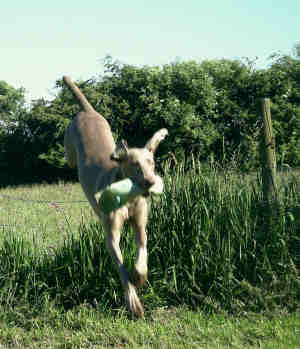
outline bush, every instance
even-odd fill
[[[161,67],[136,67],[115,62],[109,56],[105,59],[104,64],[106,71],[103,76],[83,82],[78,82],[80,88],[94,107],[99,112],[109,121],[116,139],[124,138],[133,146],[143,146],[146,140],[158,129],[164,127],[168,128],[170,135],[159,149],[158,156],[162,160],[171,156],[179,161],[193,154],[205,162],[213,159],[223,166],[234,162],[239,169],[250,170],[259,167],[259,138],[261,126],[261,110],[257,105],[261,97],[269,97],[272,101],[272,116],[276,138],[276,147],[279,163],[298,167],[300,163],[300,89],[299,82],[300,62],[299,57],[281,56],[274,56],[268,69],[255,69],[255,62],[234,60],[212,60],[199,63],[193,61],[172,63]],[[56,85],[59,89],[56,98],[50,102],[42,100],[34,101],[27,110],[22,104],[22,92],[10,88],[1,96],[1,83],[0,86],[0,120],[9,120],[10,127],[0,131],[0,158],[2,168],[16,174],[16,169],[22,167],[29,177],[41,177],[49,175],[58,177],[71,176],[76,179],[76,171],[68,170],[63,154],[63,134],[71,119],[80,109],[70,92],[64,85],[62,80],[58,80]]]

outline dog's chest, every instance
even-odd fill
[[[143,209],[147,203],[145,199],[141,197],[138,197],[128,202],[123,206],[118,209],[118,214],[120,214],[122,215],[124,220],[127,220],[138,215],[141,211],[145,211]]]

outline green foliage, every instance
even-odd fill
[[[300,162],[300,78],[300,56],[293,57],[287,56],[275,56],[275,60],[271,66],[269,72],[270,76],[281,80],[281,86],[284,86],[280,94],[277,92],[272,100],[272,117],[275,121],[277,151],[280,162],[294,166],[299,166]]]
[[[21,89],[16,89],[8,84],[4,81],[0,81],[0,121],[13,122],[17,120],[17,114],[20,108],[24,106],[24,89],[20,88]]]
[[[49,104],[49,105],[42,100],[36,102],[31,111],[27,114],[25,122],[30,134],[30,141],[34,148],[34,155],[39,163],[39,160],[45,160],[50,165],[58,168],[63,167],[66,163],[64,156],[63,145],[64,133],[67,127],[69,120],[62,115],[62,111],[57,110],[55,104]]]
[[[13,174],[21,175],[25,178],[33,175],[37,176],[41,173],[49,171],[49,168],[58,168],[64,166],[64,161],[62,145],[64,133],[68,120],[63,117],[54,114],[48,111],[43,100],[37,102],[30,110],[24,110],[19,114],[19,118],[2,139],[3,147],[1,166],[7,171],[9,171]],[[22,171],[20,174],[20,167]]]
[[[239,169],[246,170],[256,168],[259,164],[259,139],[261,127],[261,112],[260,99],[264,97],[272,98],[272,116],[275,132],[278,163],[283,165],[300,166],[300,60],[298,54],[294,56],[272,55],[270,66],[266,69],[256,69],[255,61],[243,60],[208,60],[198,63],[194,61],[172,63],[161,67],[137,67],[113,61],[111,57],[106,57],[104,61],[105,73],[97,79],[91,79],[85,82],[77,82],[80,88],[94,107],[99,112],[109,121],[116,139],[125,138],[131,146],[143,146],[147,140],[158,129],[164,127],[168,128],[170,135],[160,147],[158,154],[161,160],[171,156],[179,161],[193,154],[203,161],[213,159],[224,165],[234,163]],[[13,171],[21,165],[31,175],[35,172],[38,176],[51,170],[55,175],[65,176],[67,167],[63,154],[63,134],[70,121],[79,110],[78,104],[61,79],[56,82],[58,92],[53,101],[38,100],[33,102],[29,108],[24,108],[23,89],[15,90],[4,82],[0,82],[0,120],[5,120],[5,127],[1,127],[0,136],[1,149],[0,153],[1,167]]]
[[[11,141],[14,134],[25,109],[24,102],[24,89],[16,89],[5,82],[0,80],[0,169],[7,169],[10,165],[10,160],[14,153],[14,151],[11,146]]]
[[[209,145],[214,142],[218,133],[212,121],[214,117],[214,109],[216,94],[211,79],[201,66],[194,62],[168,64],[162,68],[154,67],[145,67],[139,68],[127,65],[117,68],[107,65],[111,70],[111,74],[98,84],[100,91],[104,85],[104,90],[111,98],[110,106],[112,117],[111,124],[120,137],[135,141],[135,145],[142,146],[155,130],[166,126],[170,132],[170,136],[162,146],[161,153],[166,153],[166,150],[173,153],[189,153],[191,149],[201,153],[203,158],[207,157],[209,150]]]
[[[258,136],[257,129],[259,122],[260,115],[258,115],[255,104],[258,96],[253,86],[253,82],[258,83],[257,79],[252,79],[255,72],[252,68],[252,63],[247,64],[239,61],[223,60],[205,61],[201,64],[208,73],[213,78],[214,86],[217,92],[215,111],[216,117],[216,125],[220,135],[213,149],[214,158],[225,163],[234,161],[238,163],[239,167],[250,168],[257,165],[257,152]]]

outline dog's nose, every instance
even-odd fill
[[[145,184],[147,188],[149,188],[155,184],[155,178],[153,177],[147,177],[149,178],[145,178]]]

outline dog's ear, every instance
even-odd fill
[[[147,143],[145,147],[146,148],[150,151],[150,152],[155,153],[156,150],[161,141],[163,141],[168,134],[168,130],[164,128],[156,132],[152,137]]]
[[[111,160],[113,160],[119,162],[125,160],[126,156],[127,158],[128,150],[128,145],[126,141],[122,139],[121,142],[118,143],[116,148],[114,152],[111,155]]]

